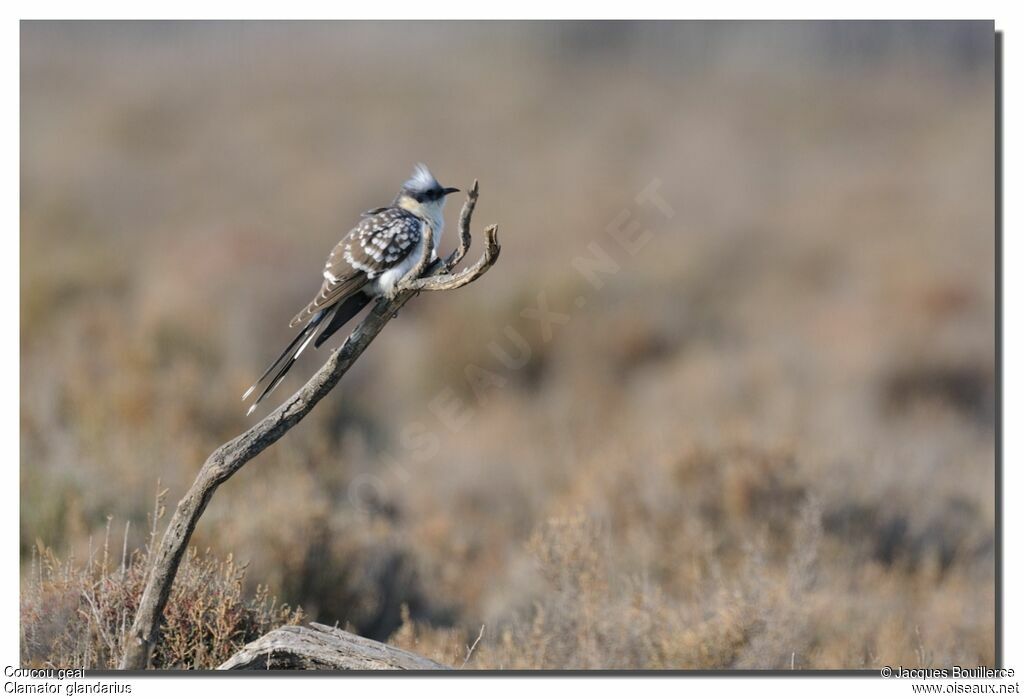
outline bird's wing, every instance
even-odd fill
[[[403,260],[421,241],[422,220],[397,207],[389,207],[365,218],[344,238],[332,250],[324,270],[324,281],[318,294],[303,310],[291,320],[291,328],[312,318],[319,310],[327,308],[360,290],[364,285]]]
[[[293,318],[288,327],[294,327],[312,318],[317,312],[330,306],[361,288],[367,281],[364,274],[360,273],[348,279],[333,281],[329,279],[325,279],[317,296]]]

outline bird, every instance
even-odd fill
[[[319,347],[372,300],[381,297],[392,298],[398,290],[398,284],[422,257],[426,226],[430,226],[433,236],[431,259],[436,259],[444,225],[443,209],[447,196],[461,190],[442,186],[425,165],[419,162],[414,168],[410,177],[403,183],[391,204],[364,212],[359,222],[332,250],[325,265],[319,293],[291,321],[289,327],[303,326],[301,330],[263,374],[242,396],[243,403],[266,380],[265,387],[249,408],[247,417],[278,385],[315,336],[314,349]]]

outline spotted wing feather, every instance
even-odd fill
[[[318,295],[291,321],[290,326],[294,327],[314,316],[319,310],[327,308],[362,289],[365,284],[401,262],[420,243],[422,224],[420,220],[408,212],[396,207],[389,207],[366,217],[332,250],[324,271],[324,281]]]

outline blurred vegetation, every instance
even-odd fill
[[[477,223],[501,223],[503,251],[499,269],[466,291],[416,298],[308,419],[221,489],[195,533],[196,548],[249,566],[236,598],[264,584],[315,621],[339,624],[460,666],[483,625],[485,632],[465,667],[656,667],[819,668],[994,662],[994,94],[992,23],[22,23],[21,462],[23,601],[44,618],[76,605],[71,582],[55,598],[39,595],[42,542],[64,560],[90,560],[91,542],[131,521],[126,550],[144,547],[153,486],[161,480],[175,503],[211,449],[248,427],[239,395],[290,337],[286,322],[316,290],[323,258],[360,212],[385,202],[416,161],[426,161],[445,184],[482,183]],[[596,243],[621,267],[595,290],[572,264]],[[651,233],[646,245],[630,256],[608,232],[625,221]],[[549,329],[523,314],[542,293],[549,307],[570,319]],[[305,356],[280,392],[298,388],[325,355]],[[635,199],[656,178],[674,216]],[[502,366],[491,343],[514,355],[518,336],[530,349],[519,369]],[[457,406],[467,423],[455,430],[441,406]],[[56,579],[99,580],[87,566]],[[83,664],[104,665],[106,655],[75,651]],[[185,652],[170,664],[199,662]]]

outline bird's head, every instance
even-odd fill
[[[421,163],[415,167],[410,178],[404,182],[395,200],[394,204],[416,215],[432,220],[438,218],[448,195],[460,191],[456,188],[450,187],[443,187],[431,173],[427,167]]]

